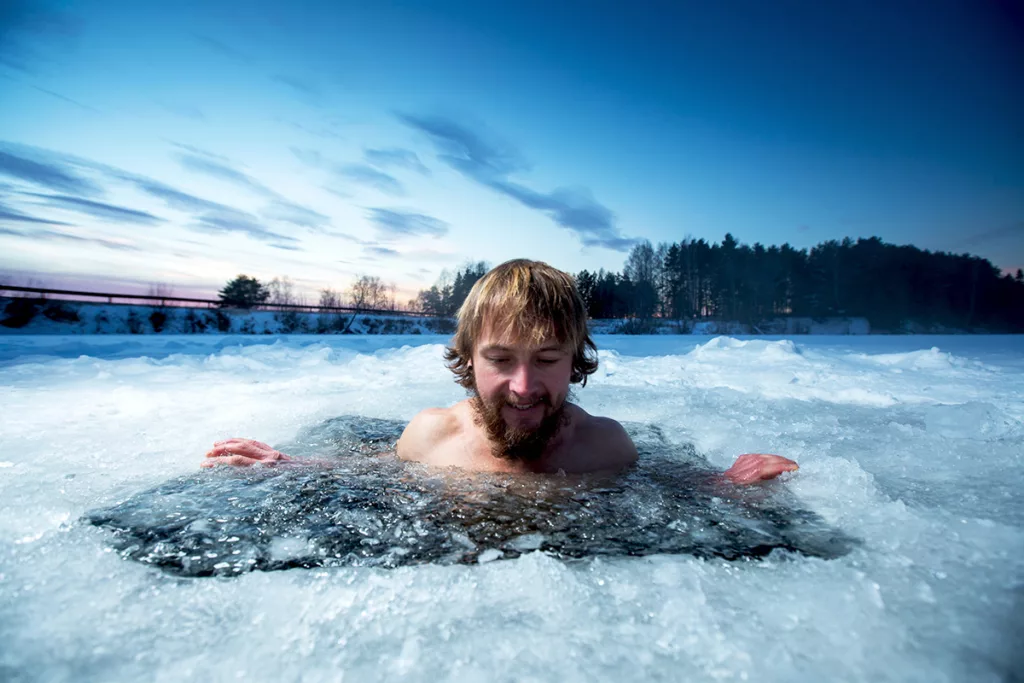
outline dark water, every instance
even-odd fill
[[[690,446],[673,445],[652,425],[626,425],[641,454],[639,466],[615,475],[497,475],[434,470],[397,460],[392,454],[403,423],[358,417],[340,417],[309,430],[281,450],[296,456],[330,460],[330,465],[295,465],[272,468],[219,468],[178,478],[138,494],[115,506],[87,514],[86,521],[111,531],[110,543],[126,557],[183,576],[231,575],[249,571],[344,565],[392,567],[425,563],[469,563],[516,556],[536,549],[563,558],[681,553],[732,560],[762,557],[776,550],[829,559],[845,554],[856,542],[799,505],[779,484],[740,488],[720,481]]]

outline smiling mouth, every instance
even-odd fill
[[[531,409],[536,406],[541,404],[540,400],[529,403],[506,403],[506,405],[518,411],[526,411]]]

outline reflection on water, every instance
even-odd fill
[[[432,469],[399,461],[391,455],[403,423],[359,417],[339,417],[307,431],[281,450],[297,456],[334,460],[331,466],[318,465],[247,469],[219,468],[182,477],[138,494],[113,507],[89,513],[87,521],[113,531],[112,543],[124,557],[154,565],[173,574],[189,576],[231,575],[249,571],[344,565],[391,567],[424,563],[472,563],[514,557],[536,549],[561,558],[678,553],[732,560],[761,557],[777,550],[830,559],[848,552],[854,541],[810,511],[804,510],[778,485],[738,488],[718,480],[692,447],[669,444],[656,426],[626,425],[641,454],[639,466],[618,474],[560,476],[487,474]]]

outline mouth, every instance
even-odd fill
[[[510,408],[518,412],[527,412],[539,406],[543,406],[545,402],[544,399],[538,399],[531,401],[506,401],[505,405]]]
[[[527,411],[538,405],[540,405],[540,401],[536,401],[531,403],[507,403],[508,406],[518,411]]]

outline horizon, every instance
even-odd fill
[[[111,277],[100,281],[104,283],[105,289],[88,288],[96,281],[88,276],[57,274],[48,280],[33,273],[24,273],[9,270],[0,272],[0,285],[46,289],[76,290],[84,294],[151,295],[158,291],[169,297],[181,297],[214,300],[218,298],[222,289],[234,279],[247,274],[237,273],[222,284],[211,290],[202,285],[195,285],[155,281],[144,283],[132,280],[126,281]],[[297,294],[299,298],[291,303],[303,306],[317,306],[318,292],[304,292],[294,288],[294,282],[286,273],[274,277],[285,280],[285,285],[291,287],[290,294]],[[408,311],[418,295],[437,283],[426,284],[423,289],[412,292],[406,297],[397,287],[393,294],[395,310]],[[966,252],[934,252],[929,253],[943,253],[957,257],[980,258],[994,266],[1001,276],[1013,278],[1023,269],[999,268],[988,259]],[[618,274],[625,272],[625,263],[621,269],[584,269],[569,274],[578,276],[585,271],[597,277],[602,271]],[[446,268],[441,272],[450,278],[475,264],[471,262],[465,262],[450,269]],[[347,288],[331,290],[342,297],[343,305],[350,292]],[[738,245],[743,248],[753,248],[752,244],[737,239]],[[882,242],[889,246],[919,248],[913,244],[897,245]],[[806,253],[823,244],[796,250]],[[764,244],[765,249],[779,248],[785,245]],[[712,247],[720,246],[721,241],[705,241]],[[258,281],[265,287],[271,285],[271,279]],[[498,265],[484,262],[488,269]],[[373,272],[360,273],[377,278]],[[843,238],[834,241],[843,244]],[[382,280],[385,286],[391,284]],[[15,277],[7,277],[12,272]]]
[[[180,292],[214,294],[236,275],[291,278],[298,293],[314,298],[324,286],[343,291],[363,273],[395,284],[401,304],[465,262],[534,258],[568,271],[619,270],[636,242],[676,242],[686,237],[717,243],[729,232],[742,243],[810,248],[824,241],[874,237],[927,250],[978,255],[1008,274],[1024,266],[1024,14],[1013,2],[901,4],[885,8],[742,3],[737,10],[658,3],[635,8],[607,2],[489,6],[465,2],[362,4],[257,3],[242,13],[227,3],[168,8],[91,1],[7,4],[0,12],[0,129],[0,272],[57,288],[99,287],[132,294],[163,283]]]

